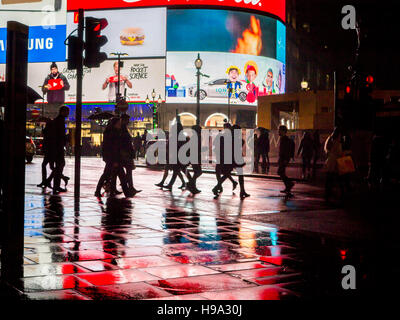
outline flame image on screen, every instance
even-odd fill
[[[261,53],[262,47],[262,34],[259,20],[253,16],[251,16],[250,21],[250,27],[244,30],[242,34],[242,38],[238,38],[236,48],[232,51],[235,53],[245,54],[258,55]]]

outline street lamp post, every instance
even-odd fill
[[[230,113],[231,113],[230,102],[231,97],[232,93],[232,82],[229,80],[227,80],[226,83],[228,86],[228,123],[229,123],[231,118]]]
[[[195,66],[197,70],[196,77],[197,75],[197,89],[196,96],[197,100],[196,115],[197,116],[196,123],[199,127],[200,123],[200,74],[201,76],[200,70],[202,66],[202,61],[200,58],[200,54],[198,54],[198,56],[196,60],[195,61]]]
[[[151,94],[152,99],[152,103],[153,107],[152,106],[153,118],[153,129],[154,129],[158,128],[158,124],[157,111],[158,107],[162,102],[161,94],[159,94],[159,97],[157,101],[157,108],[156,105],[156,101],[155,99],[157,94],[156,93],[154,88]],[[145,102],[147,103],[145,104],[150,104],[150,100],[148,94]]]

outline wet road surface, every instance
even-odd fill
[[[146,299],[187,300],[209,299],[228,300],[273,300],[307,298],[326,296],[360,295],[374,286],[375,265],[369,258],[368,248],[362,243],[346,241],[334,234],[330,236],[316,235],[306,221],[296,220],[277,224],[265,223],[269,216],[300,212],[335,212],[322,201],[322,190],[317,187],[298,184],[294,187],[294,198],[285,199],[279,191],[284,188],[280,181],[246,177],[246,191],[252,195],[241,202],[238,189],[234,194],[230,182],[224,185],[224,193],[215,201],[211,189],[216,183],[214,175],[205,174],[199,178],[198,188],[203,191],[195,196],[178,189],[179,181],[171,193],[153,186],[161,180],[162,172],[139,167],[134,172],[134,187],[144,190],[133,198],[104,198],[102,204],[93,196],[95,186],[104,166],[99,158],[83,158],[82,163],[81,197],[79,210],[75,210],[73,194],[73,159],[68,159],[64,174],[71,177],[67,192],[56,196],[44,193],[36,186],[41,180],[40,158],[36,158],[26,169],[24,276],[17,288],[26,299],[85,300]],[[342,289],[342,267],[347,264],[356,265],[358,291],[350,292]],[[300,231],[295,231],[297,222]]]

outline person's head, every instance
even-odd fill
[[[239,77],[240,72],[238,68],[234,66],[231,66],[228,70],[228,77],[231,82],[237,82]]]
[[[279,131],[279,136],[284,136],[286,135],[288,130],[286,126],[282,125],[280,127],[279,125],[278,133]]]
[[[225,130],[226,129],[231,129],[232,127],[230,123],[226,122],[225,122],[223,126]]]
[[[246,74],[247,79],[250,83],[254,82],[257,76],[257,72],[254,66],[250,65],[247,67]]]
[[[136,136],[139,137],[140,137],[140,133],[138,131]]]
[[[113,66],[115,74],[117,75],[118,73],[118,61],[117,61],[115,62],[114,62]]]
[[[54,62],[53,62],[50,67],[51,74],[56,75],[58,74],[58,67],[56,63]]]
[[[265,82],[266,86],[271,87],[273,83],[273,73],[272,69],[268,69],[267,74],[265,80]]]
[[[130,116],[126,114],[122,114],[124,115],[121,115],[121,123],[123,126],[127,126],[129,124]]]
[[[59,115],[60,115],[65,118],[69,116],[69,112],[70,112],[69,108],[66,106],[64,105],[60,107],[59,111]]]

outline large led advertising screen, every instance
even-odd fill
[[[29,26],[28,57],[28,62],[64,61],[66,58],[66,46],[63,44],[66,37],[66,1],[44,0],[40,1],[0,1],[0,64],[6,63],[7,25],[7,21],[16,21],[25,24]]]
[[[153,89],[164,98],[164,84],[163,77],[165,73],[165,59],[136,59],[134,60],[126,60],[120,71],[121,81],[120,91],[123,96],[126,88],[126,97],[128,102],[143,102]],[[117,75],[116,60],[107,60],[101,64],[101,68],[85,68],[83,82],[83,101],[87,103],[100,102],[111,102],[115,100],[118,79]],[[41,93],[40,85],[42,86],[46,77],[50,74],[50,68],[52,63],[30,63],[28,70],[28,85],[34,89]],[[76,70],[67,70],[67,62],[57,62],[58,69],[66,78],[70,89],[65,91],[65,102],[76,102]],[[46,95],[44,100],[47,101]]]
[[[84,0],[86,1],[78,0],[68,0],[68,11],[76,11],[81,8],[84,9],[105,9],[112,8],[143,7],[158,7],[181,6],[187,7],[194,6],[198,7],[202,6],[209,7],[227,7],[257,11],[270,14],[279,18],[283,21],[285,21],[285,8],[286,0],[269,0],[271,1],[263,0]]]
[[[242,12],[207,9],[169,9],[167,15],[167,55],[166,98],[168,103],[195,103],[197,99],[197,87],[196,68],[194,62],[199,54],[202,61],[200,86],[199,97],[203,103],[250,105],[256,106],[258,97],[263,95],[280,94],[285,92],[285,27],[280,21],[266,16]]]
[[[102,48],[102,52],[106,52],[109,58],[116,58],[110,53],[126,53],[130,57],[165,57],[166,45],[166,8],[152,8],[148,9],[109,10],[98,10],[85,12],[85,17],[106,18],[108,22],[108,26],[101,33],[107,37],[108,41]],[[77,20],[74,12],[69,12],[67,20],[67,30],[68,34],[77,28]]]

